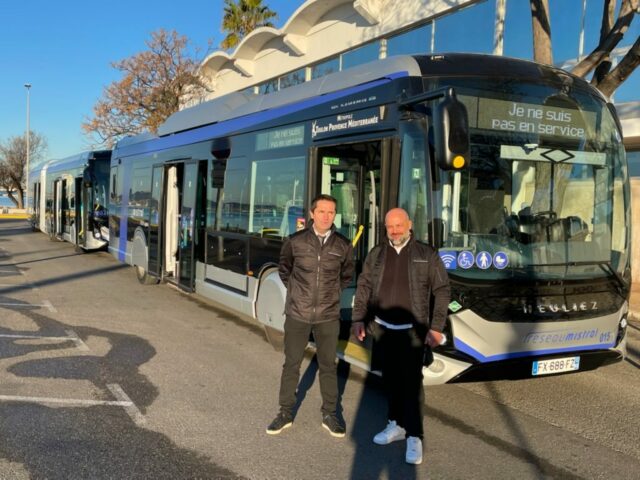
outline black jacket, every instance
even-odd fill
[[[312,226],[290,235],[283,245],[280,255],[279,275],[287,289],[285,313],[288,317],[308,323],[318,323],[340,319],[340,293],[350,282],[354,272],[353,256],[351,242],[332,227],[332,233],[322,246],[312,227]]]
[[[416,241],[412,236],[405,248],[409,248],[409,284],[412,313],[417,322],[439,332],[443,330],[447,316],[450,299],[450,289],[448,277],[443,264],[438,254],[432,247]],[[352,315],[352,322],[362,321],[366,323],[374,319],[372,312],[376,310],[378,303],[378,298],[384,270],[388,241],[386,240],[369,251],[362,272],[359,276]],[[433,305],[433,312],[430,312],[430,305]]]

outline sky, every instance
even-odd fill
[[[161,28],[169,30],[174,29],[191,40],[193,50],[199,49],[198,58],[205,58],[211,41],[215,51],[223,37],[221,26],[223,0],[127,0],[111,0],[104,2],[69,0],[52,1],[48,0],[5,0],[0,3],[0,142],[6,141],[9,137],[23,135],[26,130],[27,92],[24,83],[30,83],[30,130],[45,136],[48,143],[47,159],[70,156],[90,148],[90,142],[82,131],[81,123],[92,114],[93,105],[101,98],[104,87],[122,77],[110,64],[131,56],[146,49],[145,43],[152,32]],[[295,0],[268,0],[267,5],[280,14],[275,26],[280,27],[302,2]]]
[[[108,2],[32,0],[26,1],[4,0],[0,6],[0,143],[13,136],[23,135],[26,129],[27,91],[23,84],[30,83],[30,129],[46,137],[48,144],[46,159],[62,158],[90,149],[90,141],[82,131],[81,125],[92,113],[93,106],[101,98],[104,87],[122,77],[110,64],[145,50],[150,33],[161,28],[174,30],[190,39],[193,53],[200,59],[216,49],[223,37],[221,26],[223,0],[126,0],[112,0]],[[555,53],[556,60],[577,53],[576,41],[562,41],[562,35],[571,35],[574,40],[579,29],[579,10],[582,0],[550,0],[554,45],[566,45],[568,51]],[[520,16],[523,27],[505,31],[505,43],[530,45],[531,31],[527,0],[508,0],[508,15]],[[274,25],[281,27],[304,0],[265,0],[266,4],[279,15]],[[588,0],[588,44],[596,40],[599,26],[601,0]],[[504,50],[505,54],[530,57],[530,54]],[[640,18],[634,21],[635,36],[640,28]],[[510,43],[516,36],[529,37]],[[566,28],[569,17],[572,23]],[[486,0],[493,5],[495,0]]]

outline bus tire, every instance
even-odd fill
[[[139,282],[144,285],[153,285],[159,283],[158,278],[149,274],[144,268],[138,265],[134,265],[134,267],[136,272],[136,276]]]

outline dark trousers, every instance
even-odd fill
[[[414,328],[403,330],[396,330],[388,329],[378,324],[374,324],[375,354],[383,376],[383,383],[386,391],[388,402],[388,419],[394,421],[406,430],[408,436],[423,438],[424,390],[423,386],[422,363],[425,336]]]
[[[296,401],[296,392],[300,375],[300,368],[306,346],[309,340],[310,333],[313,332],[319,369],[319,380],[322,399],[322,415],[336,414],[338,394],[336,367],[336,353],[339,330],[339,320],[312,324],[298,321],[287,317],[285,321],[284,332],[284,345],[285,361],[283,365],[279,398],[281,410],[292,414]]]

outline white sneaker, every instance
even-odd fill
[[[382,445],[386,445],[391,443],[395,441],[401,440],[405,438],[406,433],[405,429],[397,425],[396,421],[389,421],[387,427],[381,432],[376,435],[373,440],[375,444]]]
[[[422,459],[423,455],[422,450],[422,442],[420,438],[416,437],[408,437],[407,440],[406,456],[405,459],[407,463],[417,465],[422,463]]]

